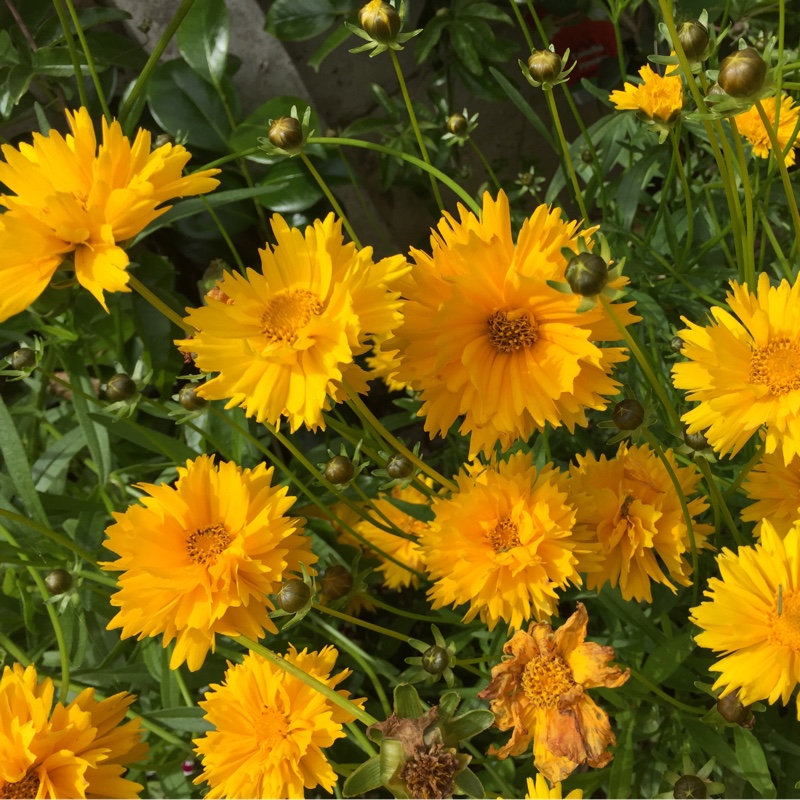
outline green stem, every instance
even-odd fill
[[[713,494],[718,504],[723,517],[731,532],[737,545],[741,546],[745,543],[728,507],[727,503],[712,475],[708,461],[702,457],[698,457],[695,461],[703,474],[706,485],[710,494]]]
[[[65,0],[84,54],[89,72],[92,78],[97,96],[101,106],[104,115],[109,124],[112,122],[112,116],[108,106],[102,86],[95,65],[94,60],[83,30],[80,24],[78,16],[72,0]]]
[[[342,221],[345,228],[358,249],[362,248],[361,243],[353,228],[343,210],[324,179],[318,171],[305,153],[301,151],[299,155],[306,167],[312,175],[323,192],[337,215]]]
[[[736,492],[748,474],[761,459],[765,451],[765,445],[763,442],[755,453],[742,468],[736,478],[725,491],[723,496],[726,500]]]
[[[707,709],[700,709],[683,703],[670,696],[636,670],[629,668],[630,674],[634,679],[656,695],[678,709],[687,713],[698,715],[704,715]]]
[[[378,721],[358,706],[345,698],[335,690],[315,678],[277,654],[262,645],[243,636],[231,637],[244,647],[260,655],[289,674],[322,694],[330,701],[369,726]]]
[[[370,623],[342,612],[313,602],[312,608],[317,611],[335,617],[353,625],[367,629],[380,634],[386,636],[408,643],[410,641],[410,637],[387,628]]]
[[[762,208],[758,206],[757,211],[761,225],[780,263],[785,278],[792,284],[794,278],[791,267],[784,254],[766,214]]]
[[[513,0],[509,0],[511,6],[519,27],[525,37],[529,52],[530,51],[534,51],[534,46],[533,39],[527,26],[517,3]]]
[[[188,334],[191,335],[195,333],[195,329],[187,323],[174,311],[138,280],[134,275],[129,272],[128,275],[131,288],[178,327]]]
[[[406,107],[423,160],[426,164],[431,165],[430,158],[414,111],[413,106],[397,56],[394,50],[390,48],[389,52],[397,77]],[[444,210],[444,206],[439,189],[433,174],[429,172],[430,180],[435,200],[440,211]]]
[[[200,198],[207,211],[211,217],[232,255],[241,274],[245,274],[246,270],[245,266],[239,254],[237,249],[227,231],[221,222],[213,207],[208,201],[206,197],[202,196]],[[258,205],[258,199],[254,198],[255,201]]]
[[[190,693],[181,672],[179,668],[172,671],[182,697],[187,707],[191,708],[195,706],[195,702]]]
[[[533,3],[532,0],[526,0],[527,7],[536,27],[538,33],[542,40],[545,47],[549,47],[549,41]]]
[[[4,509],[0,507],[0,518],[4,518],[35,531],[61,547],[68,550],[81,558],[90,564],[97,565],[97,562],[93,554],[86,550],[63,534],[60,534],[26,517]]]
[[[552,90],[545,89],[544,92],[547,102],[556,130],[561,147],[563,158],[572,184],[575,197],[583,219],[587,224],[589,219],[575,170],[572,161],[561,123],[557,107]]]
[[[741,139],[735,117],[731,116],[729,120],[733,136],[739,167],[740,177],[745,197],[745,243],[744,250],[745,260],[744,275],[745,283],[751,287],[755,287],[755,232],[752,188]]]
[[[618,63],[621,79],[624,81],[626,77],[626,69],[621,32],[619,24],[619,14],[611,14],[611,20],[614,32],[618,58]]]
[[[353,738],[369,758],[370,758],[378,754],[375,748],[358,726],[353,723],[346,723],[345,726]]]
[[[119,109],[118,120],[126,131],[129,121],[129,116],[137,106],[140,97],[145,90],[152,74],[166,48],[183,20],[196,0],[182,0],[181,4],[166,27],[136,80],[127,97]],[[130,121],[135,125],[136,120]]]
[[[597,185],[601,204],[604,212],[607,203],[606,198],[606,183],[601,172],[599,157],[582,117],[574,101],[567,83],[562,83],[561,86],[573,116],[580,130],[588,150],[592,158],[592,167],[597,181]]]
[[[427,172],[449,188],[477,215],[481,215],[481,208],[474,199],[461,186],[440,170],[425,161],[398,150],[371,142],[349,138],[335,137],[310,137],[307,143],[311,143],[352,146],[370,150],[394,157],[412,164]]]
[[[13,657],[15,661],[19,663],[24,667],[28,666],[31,662],[27,655],[7,636],[0,630],[0,646],[5,650]]]
[[[419,614],[395,607],[384,602],[374,595],[370,595],[370,601],[376,606],[392,613],[393,614],[422,622],[427,622],[435,624],[441,624],[443,620],[439,617],[428,616]]]
[[[218,158],[192,171],[190,175],[210,169],[218,167],[231,162],[236,161],[259,152],[261,148],[257,146]]]
[[[75,76],[81,106],[88,109],[88,97],[81,67],[71,28],[68,20],[61,0],[53,0],[55,9],[64,33],[66,43]]]
[[[674,129],[670,129],[669,134],[673,150],[673,157],[677,165],[687,213],[687,226],[686,239],[682,261],[687,265],[693,239],[694,221],[691,193],[686,175],[686,171],[680,155],[680,151],[677,139]]]
[[[495,187],[498,191],[502,189],[502,187],[497,177],[490,164],[481,150],[471,137],[469,137],[468,142],[483,164]]]

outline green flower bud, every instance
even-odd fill
[[[467,120],[462,114],[452,114],[447,121],[447,126],[448,132],[456,136],[462,136],[467,132],[468,124]]]
[[[683,339],[679,336],[675,335],[671,340],[669,345],[671,350],[676,353],[680,354],[684,345]]]
[[[346,456],[339,455],[329,460],[325,465],[324,472],[326,479],[333,484],[338,485],[345,484],[352,479],[355,473],[353,462]]]
[[[137,393],[137,388],[135,383],[130,376],[124,373],[117,373],[109,379],[105,392],[106,397],[109,401],[114,402],[122,401],[131,399]]]
[[[696,451],[705,449],[709,447],[709,443],[703,433],[699,431],[691,434],[685,428],[683,438],[685,444],[691,449]]]
[[[527,61],[528,71],[531,77],[539,83],[546,83],[554,81],[560,74],[563,66],[561,57],[557,54],[550,50],[537,50],[532,52]]]
[[[185,384],[181,389],[179,393],[178,401],[181,406],[188,411],[196,411],[205,407],[208,401],[197,393],[195,385],[191,384]]]
[[[724,59],[720,67],[717,82],[729,96],[737,98],[747,98],[757,94],[762,88],[766,77],[767,69],[766,63],[756,49],[752,47],[748,47],[733,53]]]
[[[701,800],[707,797],[706,783],[700,778],[695,775],[685,775],[680,777],[673,787],[673,797],[677,799],[690,798]]]
[[[12,353],[11,358],[11,365],[13,369],[22,371],[30,368],[36,363],[36,355],[33,349],[22,347]]]
[[[295,579],[286,582],[282,585],[276,597],[277,603],[280,608],[287,612],[294,613],[299,611],[307,605],[311,597],[311,589],[306,583],[299,579]]]
[[[584,252],[572,258],[566,268],[566,279],[573,293],[584,296],[594,296],[601,292],[608,280],[608,268],[606,262],[599,256],[592,253]]]
[[[645,415],[643,406],[635,399],[625,399],[616,404],[612,414],[612,419],[614,423],[619,430],[634,430],[642,424]]]
[[[270,126],[267,138],[270,143],[275,147],[289,152],[299,149],[303,143],[304,135],[300,121],[293,117],[289,116],[282,116],[272,121]]]
[[[408,458],[401,454],[396,454],[392,456],[387,465],[387,474],[393,479],[403,479],[409,477],[412,473],[414,469],[412,462]]]
[[[359,23],[366,33],[375,41],[381,44],[389,44],[394,42],[401,27],[401,20],[396,10],[389,4],[380,0],[372,0],[361,8],[358,15]]]
[[[436,645],[432,645],[423,653],[421,661],[422,666],[425,671],[432,675],[441,675],[449,665],[450,658],[446,649]]]
[[[335,600],[346,596],[351,590],[353,586],[353,577],[350,571],[345,567],[341,565],[333,565],[325,570],[320,580],[320,585],[323,593],[329,600]]]
[[[47,575],[44,582],[47,590],[50,595],[55,595],[67,592],[72,586],[73,580],[70,573],[63,569],[55,569]]]
[[[689,61],[702,61],[706,56],[709,43],[709,35],[707,27],[698,21],[694,20],[681,23],[677,29],[678,38]]]

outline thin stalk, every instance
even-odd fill
[[[188,334],[191,335],[195,333],[195,329],[187,323],[172,309],[145,286],[132,274],[128,272],[129,284],[132,289],[178,327]]]
[[[561,123],[557,107],[552,90],[545,89],[544,93],[546,98],[549,110],[555,126],[559,141],[561,146],[562,154],[570,178],[577,203],[584,221],[588,222],[589,219],[570,154]]]
[[[325,696],[330,701],[367,725],[373,725],[377,720],[357,705],[345,698],[336,691],[307,673],[297,666],[292,664],[282,657],[256,642],[251,640],[244,636],[231,637],[242,646],[260,655],[289,674]]]
[[[406,107],[424,163],[431,165],[430,158],[414,111],[413,106],[397,56],[394,50],[390,49],[389,52],[397,77]],[[429,172],[429,175],[435,200],[440,211],[444,210],[444,206],[439,189],[433,174]]]
[[[542,25],[539,17],[536,11],[532,0],[526,0],[527,7],[531,15],[538,33],[542,40],[546,48],[549,44],[549,41],[545,31]]]
[[[88,97],[83,74],[71,29],[61,0],[53,0],[55,9],[65,36],[65,40],[72,64],[75,75],[80,102],[82,107],[88,108]]]
[[[24,667],[28,666],[31,662],[27,655],[20,649],[16,645],[13,641],[0,630],[0,646],[5,650],[13,657],[15,661],[19,663]]]
[[[694,225],[694,218],[692,206],[691,191],[687,180],[685,167],[681,159],[679,145],[674,130],[670,128],[669,135],[673,150],[673,157],[677,165],[687,213],[687,227],[685,247],[682,261],[687,264],[693,239]]]
[[[724,492],[723,497],[725,500],[736,492],[746,477],[753,468],[762,458],[765,451],[765,445],[763,442],[755,453],[742,468],[736,478]]]
[[[708,709],[703,708],[701,709],[683,703],[670,696],[636,670],[629,668],[630,675],[637,681],[650,691],[676,708],[687,713],[698,715],[704,715]]]
[[[410,642],[410,637],[387,628],[373,624],[339,611],[313,602],[312,608],[317,611],[335,617],[353,625],[364,628],[388,637],[400,640],[406,643]]]
[[[370,601],[376,606],[399,616],[423,622],[427,622],[435,624],[440,624],[444,621],[438,617],[429,616],[413,613],[386,603],[374,596],[370,594]]]
[[[626,77],[626,66],[624,57],[623,46],[619,21],[619,14],[611,14],[611,20],[614,32],[617,51],[619,69],[622,80],[624,81]]]
[[[725,498],[722,494],[711,472],[707,459],[698,456],[695,461],[703,474],[708,490],[716,499],[723,517],[731,532],[738,546],[743,546],[745,543],[741,535],[729,509]]]
[[[216,226],[227,246],[233,256],[239,270],[241,274],[245,274],[246,268],[240,256],[236,247],[212,206],[208,201],[206,197],[201,196],[201,200]],[[254,198],[254,199],[258,205],[258,199]]]
[[[606,201],[606,184],[601,173],[599,157],[582,117],[574,101],[567,83],[562,83],[561,87],[574,118],[580,130],[588,150],[592,158],[592,167],[596,177],[599,195],[603,210],[605,213]]]
[[[94,555],[64,535],[34,521],[25,516],[0,508],[0,518],[4,518],[28,528],[38,533],[59,546],[70,551],[92,565],[97,565],[97,561]]]
[[[306,167],[312,175],[328,200],[337,216],[341,219],[344,226],[352,240],[358,249],[362,248],[361,242],[340,205],[330,189],[327,183],[318,171],[305,153],[301,151],[299,155]]]
[[[509,0],[511,6],[519,27],[525,38],[529,51],[534,51],[534,46],[533,39],[527,26],[517,3],[513,0]]]
[[[230,154],[216,159],[192,171],[189,175],[207,170],[211,168],[215,168],[231,162],[241,159],[259,152],[261,148],[259,147],[253,147],[245,150]]]
[[[99,78],[91,51],[82,28],[75,8],[72,0],[65,0],[86,60],[88,69],[92,79],[104,116],[109,124],[112,122],[112,116],[106,100],[102,85]]]
[[[744,251],[745,259],[744,276],[746,284],[751,287],[755,287],[755,230],[753,204],[753,193],[743,147],[735,116],[728,118],[732,131],[739,167],[740,176],[745,197],[745,246]]]
[[[723,229],[719,222],[719,218],[716,211],[711,193],[711,186],[704,184],[703,189],[706,199],[706,207],[714,223],[715,227],[719,234],[724,230],[732,229],[732,221]],[[728,264],[733,269],[737,269],[734,257],[729,248],[723,234],[720,238],[720,244]]]
[[[378,754],[375,748],[358,726],[353,723],[346,723],[345,726],[365,754],[370,758]]]
[[[494,185],[497,190],[501,190],[502,187],[497,177],[490,164],[481,150],[471,137],[469,137],[468,142],[483,164]]]
[[[195,706],[195,702],[190,693],[181,672],[179,668],[177,669],[171,670],[174,676],[183,700],[187,707],[191,708]]]
[[[791,267],[784,255],[770,223],[763,208],[758,207],[757,211],[761,225],[778,259],[785,278],[792,284],[794,278]]]
[[[352,146],[370,150],[394,157],[412,164],[427,172],[449,188],[477,215],[481,215],[481,208],[470,194],[465,191],[461,186],[440,170],[423,160],[409,154],[381,145],[372,142],[342,137],[310,137],[307,143],[311,143]]]

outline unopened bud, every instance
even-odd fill
[[[197,393],[195,385],[189,384],[185,384],[181,389],[179,393],[178,401],[181,406],[188,411],[196,411],[205,407],[208,401]]]
[[[401,454],[396,454],[392,456],[387,465],[387,472],[392,479],[403,479],[409,477],[412,473],[414,469],[413,465],[408,458]]]
[[[117,373],[110,378],[107,384],[105,392],[106,397],[109,401],[114,402],[122,401],[131,399],[137,392],[136,384],[130,376],[124,373]]]
[[[528,72],[533,79],[539,83],[546,83],[554,81],[562,71],[562,60],[559,55],[550,50],[537,50],[532,53],[527,60]]]
[[[350,571],[345,567],[341,565],[333,565],[325,570],[320,580],[320,585],[323,593],[329,600],[335,600],[346,596],[351,590],[353,586],[353,577]]]
[[[290,151],[300,148],[303,143],[304,136],[300,121],[293,117],[289,116],[282,116],[272,121],[269,130],[267,138],[272,145],[283,150]]]
[[[47,575],[44,582],[47,590],[50,595],[55,595],[67,592],[72,586],[73,580],[71,574],[65,570],[60,568],[52,571]]]
[[[331,483],[337,485],[347,484],[353,477],[355,472],[353,462],[346,456],[339,455],[329,460],[325,465],[324,472],[326,479]]]
[[[565,275],[567,281],[574,294],[585,296],[593,296],[601,292],[608,280],[608,268],[606,263],[600,256],[586,252],[573,257],[568,264]]]
[[[690,433],[686,429],[683,436],[684,442],[691,450],[697,451],[705,449],[709,447],[709,443],[703,433],[699,431],[695,433]]]
[[[717,700],[717,709],[721,716],[728,722],[737,724],[748,729],[752,729],[754,725],[754,717],[749,707],[742,704],[736,692],[733,692]]]
[[[706,56],[709,43],[709,35],[707,27],[698,21],[694,20],[681,23],[677,29],[678,38],[687,58],[691,61],[702,61]]]
[[[360,25],[371,38],[381,44],[389,44],[395,41],[401,27],[401,20],[396,10],[389,4],[380,0],[372,0],[361,8],[358,16]]]
[[[13,369],[22,371],[30,368],[36,363],[36,355],[33,349],[22,347],[12,353],[11,358],[11,365]]]
[[[447,121],[447,128],[450,133],[456,136],[463,136],[467,131],[468,123],[465,117],[460,114],[452,114]]]
[[[673,797],[677,799],[692,798],[697,800],[701,800],[707,797],[707,791],[705,782],[696,775],[685,775],[680,777],[673,787]]]
[[[748,47],[733,53],[724,59],[720,67],[717,82],[729,96],[737,98],[746,98],[757,94],[762,88],[766,77],[767,69],[766,63],[756,49],[752,47]]]
[[[612,419],[614,423],[619,430],[634,430],[642,424],[645,415],[643,406],[635,399],[628,398],[623,400],[616,404],[612,414]]]
[[[432,675],[440,675],[449,665],[450,657],[445,649],[437,645],[433,645],[426,650],[422,656],[421,663],[424,670]]]
[[[303,581],[298,579],[294,579],[283,584],[276,597],[278,606],[283,610],[290,613],[294,613],[299,611],[307,605],[311,597],[311,591],[309,586]]]

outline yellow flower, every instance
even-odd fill
[[[632,110],[640,112],[654,121],[661,123],[671,123],[681,112],[683,105],[683,94],[682,81],[679,76],[663,77],[652,70],[649,65],[645,65],[638,71],[643,83],[638,85],[626,82],[623,90],[616,90],[611,93],[609,98],[618,110]]]
[[[736,691],[743,706],[765,699],[771,704],[780,698],[785,706],[800,680],[800,526],[793,527],[783,539],[779,536],[770,522],[765,519],[762,524],[760,541],[752,546],[738,548],[738,555],[725,548],[717,559],[721,578],[710,578],[704,595],[709,599],[692,609],[691,621],[704,630],[694,638],[699,645],[722,653],[723,657],[710,670],[720,673],[713,688],[723,688],[720,698]],[[800,695],[797,696],[797,713],[800,720]]]
[[[528,791],[525,796],[525,800],[562,800],[562,792],[561,783],[557,782],[553,784],[552,788],[548,786],[546,779],[540,774],[536,773],[535,779],[531,777],[527,778],[527,787]],[[582,800],[583,794],[582,789],[575,789],[567,794],[564,800]]]
[[[554,613],[558,598],[556,590],[566,588],[568,582],[578,585],[581,579],[576,568],[579,554],[588,548],[572,535],[576,512],[568,500],[565,477],[550,463],[538,473],[531,454],[517,453],[495,467],[484,468],[477,464],[457,476],[458,490],[450,499],[434,499],[435,519],[420,538],[426,570],[434,584],[428,593],[434,609],[447,605],[470,604],[463,621],[468,622],[479,615],[491,631],[501,620],[518,629],[532,617],[541,619]]]
[[[216,728],[194,742],[198,755],[202,757],[203,773],[194,780],[195,785],[206,781],[210,787],[206,798],[303,798],[304,788],[312,789],[320,785],[330,794],[337,778],[322,750],[345,736],[341,727],[355,718],[315,689],[254,652],[250,652],[239,665],[229,665],[223,684],[212,684],[204,702],[199,703],[206,713],[204,718]],[[348,668],[331,677],[338,653],[334,647],[328,646],[317,652],[299,652],[290,644],[284,659],[333,689],[352,673]],[[349,699],[349,691],[338,689],[338,695]],[[352,701],[363,708],[364,699]]]
[[[366,363],[370,371],[369,379],[382,378],[387,387],[391,391],[402,391],[409,388],[409,384],[396,380],[397,370],[400,364],[399,351],[384,349],[384,342],[389,338],[390,334],[374,335],[372,354],[366,358]]]
[[[381,550],[412,569],[421,570],[422,554],[418,543],[392,534],[377,527],[367,520],[362,520],[353,526],[356,531]],[[373,501],[373,517],[382,521],[384,516],[405,533],[417,537],[427,528],[427,524],[412,517],[387,498],[383,497]],[[418,576],[378,553],[377,557],[381,562],[378,570],[384,574],[384,587],[393,590],[399,590],[409,586],[417,588],[419,584]],[[428,498],[421,492],[411,486],[404,488],[396,486],[391,489],[391,497],[403,503],[429,506]]]
[[[735,121],[740,134],[746,137],[753,147],[753,152],[761,158],[768,158],[771,148],[770,139],[757,108],[754,104],[749,110],[735,117]],[[794,105],[794,101],[789,95],[783,94],[781,98],[779,122],[776,137],[782,151],[786,149],[795,130],[800,112],[800,107]],[[776,105],[776,97],[770,97],[762,101],[763,109],[773,129],[775,121]],[[784,160],[787,167],[795,164],[794,148],[800,146],[800,133],[798,133]]]
[[[748,497],[755,502],[743,509],[741,515],[743,521],[756,522],[754,535],[761,536],[762,520],[767,517],[779,536],[784,537],[800,518],[800,457],[796,456],[786,465],[780,452],[763,455],[760,461],[747,476],[743,486]]]
[[[490,747],[489,754],[502,758],[524,754],[533,739],[534,766],[552,783],[563,781],[581,764],[602,768],[613,759],[607,747],[616,743],[607,714],[594,703],[586,690],[595,687],[617,688],[627,681],[630,671],[607,665],[615,656],[613,648],[585,641],[588,617],[583,603],[578,603],[577,611],[555,632],[547,622],[530,625],[529,632],[519,631],[504,645],[504,652],[508,657],[492,669],[492,680],[488,687],[478,694],[478,698],[491,700],[491,710],[496,716],[495,725],[502,731],[513,729],[511,740],[499,749]]]
[[[0,278],[5,289],[0,297],[0,322],[24,310],[41,294],[59,266],[72,254],[75,277],[106,308],[103,292],[128,291],[128,257],[121,245],[170,207],[159,205],[173,198],[211,192],[219,183],[210,177],[220,171],[212,169],[182,177],[182,170],[191,156],[181,145],[166,144],[152,151],[150,133],[141,129],[132,144],[123,134],[119,123],[102,121],[103,142],[98,149],[92,121],[86,108],[66,114],[73,134],[65,137],[53,130],[47,137],[34,133],[33,144],[23,144],[17,149],[7,145],[2,147],[5,163],[0,162],[0,181],[14,194],[0,195],[0,204],[9,210],[0,217]]]
[[[559,212],[541,204],[524,224],[514,245],[507,196],[501,192],[495,202],[485,193],[482,219],[460,207],[461,222],[446,213],[432,237],[432,255],[412,249],[416,264],[402,286],[404,322],[385,347],[400,351],[401,364],[395,378],[421,390],[426,431],[445,435],[461,413],[465,416],[460,431],[471,435],[470,454],[490,453],[498,440],[505,449],[519,438],[526,439],[546,425],[586,425],[585,408],[603,409],[619,385],[609,377],[613,364],[626,358],[621,348],[600,348],[595,342],[619,339],[619,334],[600,306],[578,314],[581,297],[552,288],[548,281],[565,283],[566,260],[561,249],[578,250],[577,222],[562,222]],[[625,325],[637,319],[629,313],[630,304],[618,304],[615,311]],[[609,282],[615,290],[628,282],[622,276]]]
[[[122,777],[128,764],[141,760],[147,752],[149,746],[141,740],[141,722],[138,718],[120,725],[135,697],[123,691],[102,701],[94,700],[94,688],[85,689],[69,705],[53,704],[55,686],[49,677],[40,682],[34,665],[24,668],[16,662],[12,667],[6,666],[0,679],[0,798],[91,797],[136,798],[143,786]]]
[[[303,531],[303,520],[286,516],[295,499],[287,495],[287,487],[272,486],[273,469],[261,464],[251,471],[226,461],[215,467],[212,457],[203,455],[179,468],[176,486],[141,484],[136,487],[146,493],[141,505],[132,506],[124,513],[114,513],[116,523],[107,529],[105,547],[119,556],[117,561],[100,563],[105,570],[124,572],[118,579],[119,590],[109,601],[121,611],[109,622],[108,629],[122,627],[122,639],[137,634],[139,639],[164,633],[164,647],[173,639],[177,641],[169,664],[173,670],[186,661],[191,671],[199,669],[218,635],[260,638],[265,630],[278,632],[267,612],[275,608],[265,595],[274,594],[288,573],[299,573],[301,564],[309,566],[317,560]]]
[[[696,325],[683,318],[689,328],[678,333],[685,342],[682,352],[688,361],[673,366],[674,386],[689,392],[687,399],[700,404],[682,416],[690,434],[702,431],[715,451],[735,455],[759,428],[766,426],[765,444],[767,454],[781,449],[786,465],[800,452],[800,280],[792,286],[784,279],[777,288],[771,287],[768,275],[762,272],[759,277],[757,295],[751,293],[746,285],[731,281],[732,292],[726,297],[733,314],[718,307],[711,308],[713,322],[705,327]]]
[[[671,580],[683,586],[691,586],[691,545],[679,498],[665,466],[647,445],[630,447],[623,441],[615,458],[609,460],[603,455],[598,461],[591,453],[577,457],[577,464],[570,467],[570,498],[577,511],[576,531],[582,540],[598,543],[600,555],[599,565],[595,554],[578,564],[581,571],[587,570],[587,589],[601,588],[607,581],[612,586],[619,584],[624,599],[651,602],[651,580],[676,590]],[[664,455],[677,476],[693,520],[693,531],[696,549],[706,547],[706,537],[713,530],[712,526],[694,521],[708,506],[703,498],[688,499],[696,490],[700,475],[694,466],[679,467],[671,450],[666,450]]]
[[[325,427],[322,411],[330,407],[330,398],[337,400],[344,398],[343,378],[357,391],[365,391],[368,374],[352,361],[368,349],[371,335],[389,332],[400,321],[398,296],[386,287],[408,269],[401,255],[372,263],[371,247],[357,251],[353,243],[344,244],[340,222],[330,213],[323,222],[318,220],[303,233],[291,227],[277,214],[271,222],[277,245],[260,251],[262,273],[248,269],[246,276],[227,272],[206,306],[191,310],[186,321],[199,330],[195,337],[177,342],[183,352],[196,354],[195,363],[204,372],[219,372],[218,376],[204,383],[197,393],[208,399],[230,399],[226,407],[243,406],[247,415],[276,425],[285,416],[293,432],[303,423],[309,428]]]

